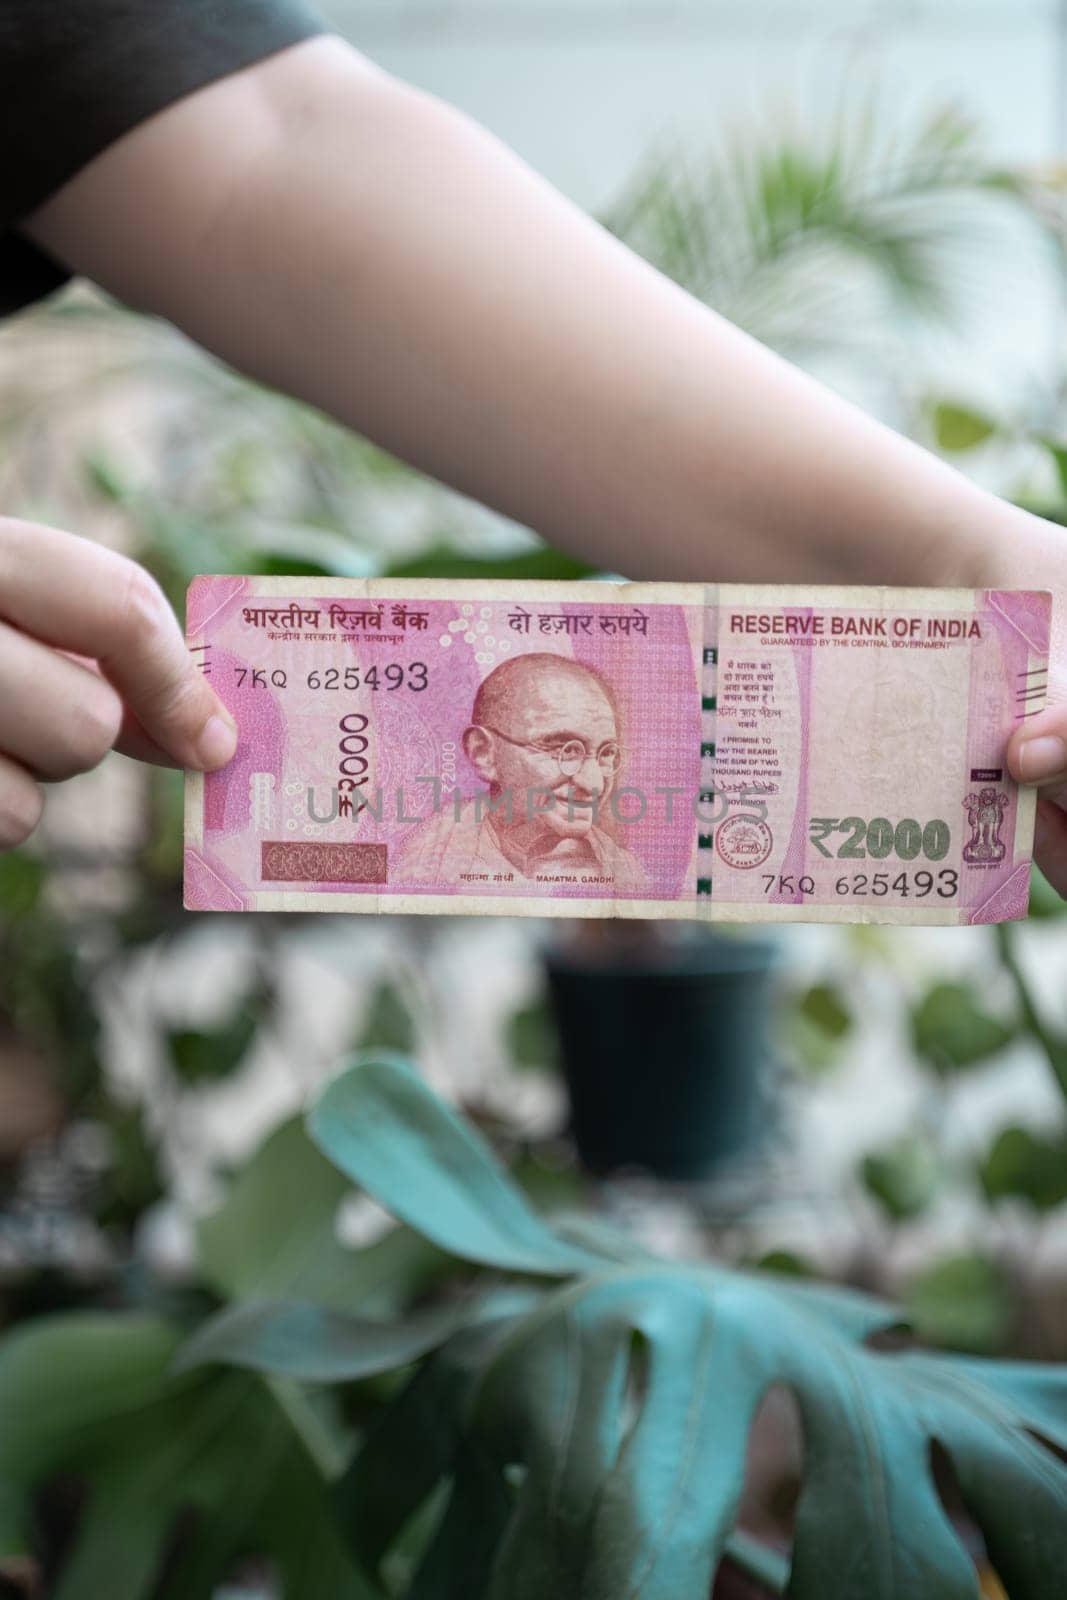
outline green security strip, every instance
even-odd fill
[[[711,898],[713,886],[711,877],[698,877],[696,881],[696,893],[698,897]],[[703,662],[705,666],[718,666],[718,649],[714,646],[704,646],[703,651]],[[712,740],[702,740],[700,746],[700,757],[714,759],[716,755],[716,742]],[[717,709],[717,696],[713,694],[704,694],[701,701],[702,711],[714,713]],[[713,848],[714,835],[710,833],[698,833],[698,850],[709,851]],[[701,802],[714,801],[714,791],[701,793]]]

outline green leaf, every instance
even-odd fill
[[[276,529],[256,527],[251,564],[246,570],[266,576],[325,576],[364,577],[372,575],[375,568],[366,551],[353,544],[351,539],[324,529],[303,525],[298,528],[286,525]]]
[[[573,580],[597,576],[597,569],[560,551],[547,547],[509,556],[479,557],[464,554],[445,544],[429,548],[420,555],[385,568],[384,576],[423,578],[551,580]]]
[[[934,1472],[934,1446],[945,1453],[1013,1600],[1048,1600],[1067,1564],[1067,1465],[1042,1440],[1067,1456],[1067,1368],[1023,1368],[870,1348],[868,1340],[894,1322],[891,1310],[854,1293],[702,1266],[604,1263],[596,1272],[456,1333],[431,1356],[376,1424],[338,1487],[338,1505],[367,1574],[390,1570],[390,1555],[446,1486],[448,1504],[422,1547],[405,1600],[620,1600],[706,1600],[724,1555],[784,1593],[787,1574],[770,1553],[734,1537],[753,1419],[769,1387],[784,1384],[798,1401],[804,1436],[804,1468],[789,1589],[790,1600],[976,1599],[976,1572],[942,1503]],[[485,1147],[455,1139],[454,1118],[400,1067],[368,1062],[344,1075],[342,1122],[366,1115],[383,1172],[392,1153],[401,1158],[386,1187],[404,1188],[411,1175],[404,1139],[427,1146],[426,1163],[448,1167],[434,1182],[434,1200],[458,1184],[495,1219],[500,1193],[484,1179]],[[937,1304],[974,1295],[973,1275],[957,1272],[943,1281]]]
[[[333,577],[338,575],[336,568],[327,566],[322,562],[304,555],[290,554],[283,551],[279,553],[258,553],[248,562],[249,570],[260,576],[299,577]],[[339,575],[364,576],[361,563],[360,570],[351,574],[343,573]]]
[[[853,1030],[854,1020],[847,998],[837,985],[821,983],[808,988],[784,1014],[786,1043],[793,1056],[811,1073],[821,1075],[833,1069],[841,1060],[843,1044]]]
[[[11,927],[8,939],[0,939],[0,976],[3,992],[3,1007],[20,1033],[58,1064],[58,1087],[71,1106],[82,1106],[98,1091],[101,1071],[99,1048],[101,1029],[99,1013],[86,957],[73,940],[71,928],[41,905]]]
[[[177,1373],[213,1363],[293,1377],[307,1383],[333,1383],[350,1381],[392,1371],[416,1360],[441,1344],[457,1327],[461,1317],[454,1306],[432,1310],[404,1321],[383,1322],[332,1311],[304,1302],[249,1303],[225,1310],[201,1326],[179,1353],[175,1367]]]
[[[919,1274],[910,1284],[905,1299],[905,1308],[920,1337],[926,1341],[943,1347],[983,1354],[991,1354],[1003,1349],[1010,1329],[1011,1317],[1011,1294],[1002,1269],[983,1254],[954,1256],[937,1263]]]
[[[194,577],[206,573],[249,570],[251,559],[245,543],[236,536],[233,529],[209,514],[142,497],[136,503],[137,516],[147,548],[146,562],[170,591],[176,590],[179,600]]]
[[[515,1011],[507,1021],[505,1037],[509,1058],[514,1065],[521,1068],[542,1069],[553,1066],[559,1058],[558,1032],[551,1009],[543,998],[534,1003]]]
[[[1044,1018],[1022,964],[1018,945],[1017,924],[1005,922],[994,926],[994,935],[1001,963],[1014,988],[1022,1036],[1038,1045],[1045,1058],[1059,1090],[1067,1099],[1067,1040],[1049,1026]]]
[[[558,1238],[533,1212],[485,1143],[398,1058],[370,1056],[356,1059],[321,1095],[308,1118],[309,1134],[325,1155],[384,1206],[441,1248],[464,1259],[523,1273],[563,1275],[599,1266],[599,1258]]]
[[[236,1560],[251,1551],[277,1564],[287,1600],[375,1600],[375,1592],[342,1547],[330,1507],[329,1490],[287,1418],[260,1381],[239,1373],[176,1379],[168,1375],[176,1336],[160,1322],[136,1316],[60,1316],[24,1325],[0,1342],[0,1485],[38,1489],[55,1478],[82,1480],[88,1492],[75,1543],[52,1590],[56,1600],[210,1600]]]
[[[446,1349],[423,1364],[370,1432],[367,1448],[358,1454],[336,1488],[339,1517],[355,1553],[369,1574],[377,1571],[412,1519],[449,1473],[462,1441],[462,1413],[473,1382],[486,1359],[508,1335],[518,1314],[532,1309],[528,1300],[455,1335]],[[501,1511],[510,1512],[510,1502],[502,1507],[501,1486],[489,1478],[480,1512],[465,1529],[466,1539],[455,1564],[455,1585],[467,1581],[491,1555]],[[454,1592],[474,1595],[482,1592],[472,1580],[466,1590],[444,1589],[439,1600],[446,1600]]]
[[[1038,436],[1037,443],[1041,444],[1048,452],[1055,466],[1061,492],[1067,498],[1067,445],[1048,436]]]
[[[763,1272],[804,1280],[812,1278],[815,1274],[811,1263],[795,1251],[778,1248],[765,1252],[753,1265]]]
[[[11,1483],[0,1480],[0,1581],[5,1577],[8,1566],[14,1569],[16,1565],[25,1563],[29,1558],[30,1543],[29,1536],[31,1517],[26,1493],[20,1491]]]
[[[43,862],[21,851],[13,851],[0,854],[0,909],[5,919],[13,920],[27,916],[38,907],[47,879],[47,867]]]
[[[113,504],[124,505],[132,498],[133,490],[123,469],[105,452],[98,450],[87,454],[83,463],[87,485],[101,498]]]
[[[976,448],[996,435],[999,426],[992,419],[978,412],[951,402],[937,402],[930,408],[935,439],[939,449],[949,453],[962,453]]]
[[[359,1049],[392,1052],[407,1054],[415,1046],[415,1029],[411,1011],[397,986],[387,981],[379,986],[372,999],[359,1041]]]
[[[1067,901],[1051,885],[1039,870],[1034,866],[1031,876],[1031,887],[1029,907],[1029,918],[1035,920],[1046,920],[1059,919],[1067,915]]]
[[[1067,1201],[1067,1135],[1050,1138],[1037,1135],[1022,1127],[1010,1127],[999,1134],[980,1166],[979,1175],[984,1190],[991,1200],[1010,1198],[1023,1199],[1039,1211],[1051,1210]]]
[[[234,1073],[244,1060],[257,1033],[259,1018],[250,1007],[239,1011],[228,1021],[214,1031],[192,1030],[167,1031],[166,1037],[174,1071],[185,1084],[192,1086],[220,1081]]]
[[[797,1010],[807,1021],[834,1040],[840,1040],[850,1033],[854,1025],[854,1018],[846,997],[837,986],[827,983],[820,983],[809,988],[797,1002]]]
[[[988,1015],[982,1008],[975,990],[966,983],[946,982],[933,985],[912,1013],[911,1024],[914,1049],[919,1058],[935,1071],[943,1074],[977,1065],[996,1055],[1015,1039],[1017,1029]]]
[[[299,1118],[278,1128],[234,1182],[223,1205],[200,1225],[201,1264],[209,1282],[225,1297],[240,1299],[308,1299],[326,1308],[388,1314],[404,1306],[442,1272],[447,1260],[412,1232],[399,1227],[373,1245],[359,1250],[347,1248],[338,1239],[337,1220],[341,1202],[353,1193],[351,1183],[313,1146]]]
[[[102,1114],[106,1127],[110,1157],[106,1171],[99,1178],[95,1188],[93,1209],[96,1219],[105,1228],[115,1226],[132,1231],[148,1209],[159,1201],[165,1193],[165,1185],[160,1173],[155,1147],[149,1134],[141,1108],[118,1105],[108,1099]]]
[[[258,978],[251,991],[238,1000],[231,1014],[216,1028],[169,1031],[166,1036],[175,1072],[188,1085],[219,1081],[233,1074],[244,1061],[260,1027],[270,1015],[274,1004],[274,995],[270,982]]]
[[[134,902],[124,920],[126,927],[153,926],[157,934],[166,915],[166,904],[181,878],[184,855],[184,775],[183,771],[151,766],[146,772],[148,795],[145,803],[152,818],[151,837],[141,850],[139,866],[146,882],[139,900]],[[151,894],[157,884],[163,890],[158,898]]]
[[[769,1386],[786,1384],[799,1403],[806,1449],[789,1593],[793,1600],[976,1599],[975,1571],[941,1501],[931,1465],[934,1441],[946,1451],[998,1568],[1017,1600],[1048,1600],[1067,1563],[1067,1468],[1035,1435],[1067,1449],[1067,1369],[1023,1371],[918,1354],[875,1352],[799,1288],[736,1274],[673,1266],[612,1273],[570,1285],[479,1341],[460,1334],[438,1351],[384,1416],[359,1452],[342,1486],[354,1543],[368,1573],[387,1565],[391,1542],[442,1482],[453,1483],[448,1505],[408,1593],[419,1600],[485,1595],[491,1600],[620,1600],[706,1600],[724,1555],[750,1570],[758,1558],[783,1593],[785,1566],[733,1539],[753,1418]]]
[[[869,1153],[862,1162],[861,1175],[868,1192],[881,1204],[891,1218],[896,1221],[912,1220],[927,1210],[941,1188],[944,1173],[943,1164],[938,1151],[929,1139],[921,1135],[906,1135],[880,1151]]]

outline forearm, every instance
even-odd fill
[[[153,250],[138,248],[133,220],[78,247],[79,266],[117,292],[161,312],[239,368],[323,408],[402,458],[606,567],[637,576],[715,580],[899,583],[980,582],[990,573],[989,553],[1027,521],[929,455],[862,414],[734,329],[619,243],[471,119],[425,93],[307,49],[303,85],[276,71],[240,173],[207,219],[178,193],[154,212]],[[136,207],[137,162],[94,200]],[[39,237],[71,256],[61,206],[39,219]],[[199,97],[198,149],[211,152],[210,101],[225,115],[218,86]]]

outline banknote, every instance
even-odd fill
[[[585,582],[481,582],[217,576],[196,578],[187,595],[187,645],[239,726],[238,752],[224,770],[186,776],[185,905],[192,910],[394,912],[970,925],[1022,917],[1027,909],[1036,794],[1011,782],[1004,755],[1013,728],[1044,705],[1052,599],[1042,592]]]

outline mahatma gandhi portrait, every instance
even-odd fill
[[[612,689],[600,674],[568,657],[532,652],[501,663],[484,679],[476,695],[462,744],[469,763],[489,793],[464,802],[459,814],[438,815],[420,826],[410,838],[390,874],[390,881],[458,882],[476,872],[546,881],[583,871],[612,879],[616,888],[643,888],[644,875],[637,858],[613,837],[608,824],[609,803],[622,763],[619,717]]]

